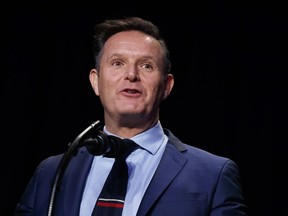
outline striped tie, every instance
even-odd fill
[[[125,197],[127,188],[128,176],[128,168],[125,160],[130,153],[135,150],[138,145],[133,141],[129,139],[125,139],[121,140],[122,139],[117,138],[120,143],[121,147],[115,158],[115,161],[99,196],[93,211],[92,216],[121,216],[124,205]],[[106,157],[110,157],[108,154]]]

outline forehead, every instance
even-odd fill
[[[162,50],[159,42],[154,38],[142,32],[133,30],[134,31],[126,31],[117,33],[111,36],[106,42],[104,46],[104,50],[108,51],[109,50],[118,50],[118,49],[129,51],[140,51],[144,52],[145,50],[159,54]]]

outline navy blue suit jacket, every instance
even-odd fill
[[[137,216],[196,216],[239,216],[247,215],[245,202],[243,197],[238,167],[233,161],[227,158],[217,156],[189,145],[183,143],[178,139],[169,131],[164,129],[169,139],[166,149],[154,176],[142,200],[138,211]],[[57,195],[54,211],[56,216],[78,216],[80,208],[81,199],[85,184],[86,178],[88,174],[93,160],[93,155],[89,154],[86,148],[82,147],[75,156],[73,156],[66,169],[62,181],[61,189]],[[62,155],[58,155],[49,157],[40,164],[36,170],[15,210],[15,216],[43,216],[47,215],[50,200],[50,196],[56,170]]]

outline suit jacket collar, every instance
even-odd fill
[[[63,190],[65,195],[64,196],[64,207],[63,211],[65,211],[63,215],[75,216],[79,216],[80,208],[81,201],[83,192],[85,187],[86,179],[89,173],[94,156],[89,153],[85,147],[84,148],[80,148],[78,152],[79,155],[76,156],[74,160],[72,159],[67,170],[67,174],[64,181],[66,182],[66,186]]]
[[[176,138],[169,130],[165,129],[165,134],[169,137],[168,142],[162,158],[156,171],[149,185],[140,205],[137,215],[141,216],[142,215],[147,215],[148,211],[152,207],[154,203],[162,193],[169,185],[173,179],[177,176],[184,166],[188,160],[180,153],[186,150],[185,146],[181,142],[181,141]]]

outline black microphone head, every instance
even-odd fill
[[[103,133],[105,132],[99,131],[98,132],[95,137],[92,137],[87,139],[83,141],[83,146],[87,146],[86,147],[89,153],[96,156],[98,155],[102,155],[109,151],[110,147],[108,138],[106,137],[108,136]]]
[[[114,158],[119,156],[123,154],[124,150],[124,143],[123,139],[120,138],[115,136],[110,135],[106,137],[109,141],[109,147],[110,147],[108,151],[107,152],[104,156],[107,157]]]
[[[124,146],[123,142],[124,142],[121,138],[114,136],[110,135],[106,135],[103,131],[98,131],[96,135],[94,135],[94,137],[87,138],[87,139],[83,141],[82,146],[86,146],[87,149],[89,153],[96,156],[100,155],[104,155],[106,157],[114,158],[122,154],[124,150],[123,148]]]

